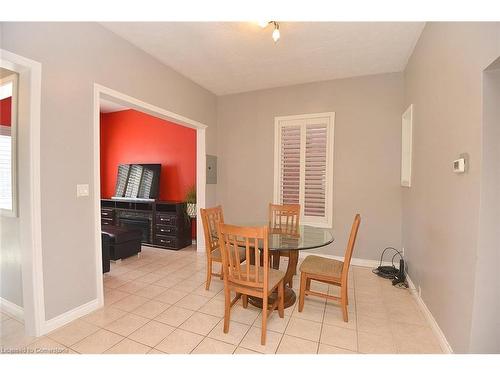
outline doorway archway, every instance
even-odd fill
[[[94,84],[94,88],[93,151],[94,158],[93,163],[93,195],[94,209],[95,239],[96,281],[98,305],[102,307],[104,303],[103,288],[102,261],[101,236],[100,201],[101,194],[100,189],[100,100],[103,99],[112,101],[125,106],[165,120],[171,121],[176,123],[196,130],[196,182],[197,212],[201,208],[205,208],[206,200],[206,131],[207,125],[159,107],[149,104],[138,99],[98,84]],[[205,245],[202,226],[198,224],[196,229],[197,247],[198,252],[205,252]]]

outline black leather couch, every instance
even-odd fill
[[[109,242],[109,256],[111,260],[117,260],[129,257],[133,255],[138,254],[141,250],[142,231],[138,229],[129,229],[110,225],[102,226],[102,235],[107,237]]]

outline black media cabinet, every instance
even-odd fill
[[[174,201],[153,201],[149,202],[130,200],[101,199],[101,226],[112,225],[123,227],[128,227],[141,229],[143,233],[142,243],[151,246],[169,249],[178,250],[192,244],[191,233],[191,221],[186,211],[186,203]]]

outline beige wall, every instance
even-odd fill
[[[405,106],[414,103],[412,187],[403,192],[403,245],[406,251],[411,278],[422,290],[422,298],[431,311],[455,352],[469,352],[478,237],[481,160],[482,71],[500,54],[499,23],[427,23],[405,70]],[[452,161],[462,153],[468,153],[470,157],[470,167],[467,174],[457,175],[452,172]]]
[[[76,183],[89,183],[92,191],[93,161],[93,84],[98,83],[157,106],[207,124],[207,153],[216,154],[216,96],[175,72],[96,23],[2,23],[1,48],[42,63],[41,144],[42,243],[46,318],[50,319],[90,301],[96,298],[96,280],[93,242],[94,232],[92,197],[76,199]],[[207,201],[207,205],[215,203],[215,189],[211,184]]]
[[[267,219],[267,205],[273,198],[274,120],[276,116],[335,111],[335,124],[333,205],[334,217],[333,221],[335,241],[331,247],[321,249],[325,253],[343,256],[348,235],[355,213],[359,212],[363,218],[354,257],[368,259],[378,259],[383,248],[387,246],[401,247],[400,145],[403,86],[402,74],[394,73],[300,85],[218,97],[218,131],[219,181],[217,200],[223,205],[226,220],[236,223],[262,221]]]
[[[496,61],[497,69],[487,70],[483,76],[483,114],[481,184],[480,201],[479,234],[473,305],[470,346],[470,351],[474,353],[500,353],[500,327],[498,323],[500,315],[500,274],[497,269],[500,264],[500,240],[498,227],[500,222],[500,102],[500,57]]]

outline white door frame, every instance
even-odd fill
[[[95,234],[96,266],[96,281],[98,305],[101,306],[104,304],[103,291],[102,257],[101,236],[101,220],[100,201],[101,197],[100,184],[100,101],[101,97],[138,110],[159,118],[165,119],[196,130],[196,154],[196,182],[197,204],[198,218],[200,208],[205,208],[206,200],[206,131],[207,125],[145,102],[117,91],[95,83],[94,86],[94,102],[93,107],[94,111],[93,124],[93,153],[94,157],[93,164],[93,190]],[[202,226],[198,224],[196,229],[197,237],[197,252],[205,252],[205,244]]]
[[[29,179],[27,192],[24,196],[30,197],[18,202],[19,207],[21,260],[23,292],[23,302],[25,331],[27,335],[39,336],[45,332],[45,311],[42,254],[41,215],[40,140],[41,72],[42,67],[40,63],[16,54],[6,50],[0,49],[0,67],[19,73],[19,88],[18,135],[18,142],[29,142],[28,149],[29,153],[22,162],[27,162],[29,170]],[[23,185],[27,182],[17,181]],[[22,154],[18,152],[18,158]],[[18,179],[22,175],[18,173]],[[22,198],[19,193],[18,198]]]

